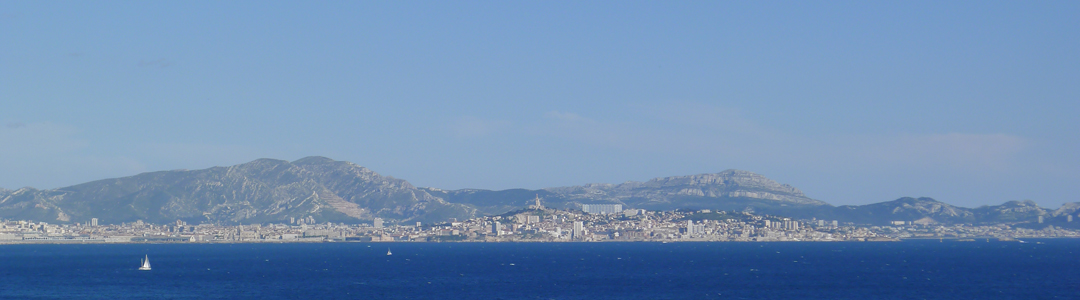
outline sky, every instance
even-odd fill
[[[800,188],[807,196],[837,205],[877,203],[904,197],[929,197],[955,205],[973,207],[1029,199],[1051,209],[1080,199],[1080,2],[1074,1],[648,1],[491,1],[487,2],[339,1],[301,2],[245,1],[0,1],[0,188],[53,188],[153,171],[235,165],[261,158],[294,160],[313,155],[348,161],[419,186],[444,188],[528,189],[596,183],[611,183],[742,169]]]

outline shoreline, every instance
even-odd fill
[[[88,241],[78,240],[24,241],[0,241],[0,246],[9,245],[39,245],[44,244],[67,245],[96,245],[100,244],[119,245],[142,244],[200,244],[204,245],[215,244],[302,244],[335,243],[381,244],[396,243],[794,243],[837,243],[850,242],[855,243],[878,242],[930,241],[935,240],[953,242],[1024,242],[1016,238],[1006,237],[983,237],[961,238],[956,237],[940,238],[903,238],[899,239],[887,238],[860,240],[781,240],[759,241],[746,241],[670,240],[614,240],[592,241],[485,241],[481,240],[447,241],[336,241],[332,240],[316,241],[283,241],[279,240],[251,241],[197,241],[191,242],[181,241],[123,242]],[[1023,239],[1039,240],[1076,239],[1076,237],[1023,237]]]

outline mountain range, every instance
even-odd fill
[[[13,190],[0,189],[0,218],[59,223],[82,223],[96,217],[103,224],[141,221],[160,224],[182,221],[189,223],[242,224],[286,223],[292,220],[312,218],[318,222],[369,223],[376,217],[391,223],[436,222],[499,214],[527,207],[539,196],[545,206],[563,209],[580,209],[582,204],[621,204],[626,208],[654,210],[694,210],[705,209],[749,212],[805,219],[835,220],[860,224],[887,224],[892,221],[910,221],[941,224],[967,223],[976,224],[1016,223],[1033,224],[1042,216],[1045,223],[1074,227],[1079,222],[1066,222],[1069,215],[1079,217],[1080,203],[1068,203],[1055,210],[1040,207],[1031,201],[1012,201],[999,205],[965,209],[928,198],[907,198],[859,206],[835,206],[808,197],[796,188],[748,171],[728,170],[716,173],[656,178],[648,181],[547,188],[538,190],[516,189],[494,191],[477,189],[448,190],[416,187],[404,180],[381,175],[353,163],[321,157],[308,157],[291,162],[272,159],[261,159],[238,165],[197,170],[176,170],[144,173],[128,177],[100,180],[58,189],[40,190],[32,188]]]

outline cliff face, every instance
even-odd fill
[[[231,224],[244,223],[287,222],[290,218],[314,217],[318,222],[359,222],[381,217],[391,220],[410,221],[435,221],[453,217],[462,218],[472,217],[475,211],[467,206],[448,203],[416,188],[403,180],[381,176],[367,169],[348,162],[341,162],[319,157],[311,157],[291,162],[269,159],[262,159],[239,165],[190,171],[184,170],[145,173],[130,177],[102,180],[54,190],[29,190],[13,193],[0,202],[0,218],[17,218],[32,215],[43,221],[64,222],[83,222],[95,217],[107,223],[129,222],[139,220],[154,223],[166,223],[179,220],[195,223],[204,222]]]

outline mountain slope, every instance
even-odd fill
[[[100,180],[53,190],[26,188],[15,190],[0,189],[0,218],[64,223],[85,222],[97,217],[103,225],[140,220],[160,224],[181,220],[190,223],[244,224],[259,223],[286,223],[292,218],[313,218],[318,222],[366,223],[379,216],[389,222],[439,222],[454,218],[463,219],[483,215],[496,215],[526,207],[540,196],[544,206],[563,209],[581,209],[582,204],[618,203],[630,208],[654,210],[701,209],[750,212],[803,219],[820,219],[861,224],[885,225],[892,221],[915,221],[928,224],[972,223],[977,224],[1026,224],[1030,227],[1048,226],[1080,227],[1080,203],[1068,203],[1056,210],[1043,209],[1031,201],[1012,201],[999,205],[970,208],[957,207],[929,198],[905,198],[865,205],[836,207],[808,197],[796,188],[748,171],[728,170],[717,173],[657,178],[644,182],[628,182],[620,184],[591,184],[535,190],[515,189],[496,191],[475,189],[449,190],[415,187],[403,180],[381,175],[353,163],[321,157],[308,157],[291,162],[272,159],[261,159],[238,165],[197,170],[177,170],[145,173],[128,177]],[[1045,224],[1036,223],[1041,215]],[[1068,222],[1069,215],[1077,219]]]
[[[688,197],[717,198],[747,198],[776,201],[782,203],[810,205],[827,205],[827,203],[806,197],[801,191],[789,185],[778,183],[761,175],[741,170],[726,170],[719,173],[657,178],[644,182],[628,182],[616,185],[602,184],[545,189],[565,199],[581,201],[617,201],[640,206],[666,206],[676,199]]]
[[[891,221],[919,221],[931,223],[969,223],[975,221],[975,215],[969,209],[954,206],[929,198],[917,198],[905,197],[896,200],[859,206],[839,206],[826,216],[822,216],[823,219],[836,219],[841,221],[862,224],[886,224]]]
[[[83,222],[95,217],[108,224],[141,220],[153,223],[166,223],[179,220],[195,223],[204,222],[229,224],[246,223],[288,222],[289,218],[313,217],[319,222],[361,222],[377,217],[403,221],[436,221],[451,217],[466,218],[474,215],[475,210],[463,205],[448,203],[412,186],[403,180],[381,176],[367,169],[348,162],[341,162],[319,157],[309,157],[291,163],[283,160],[261,159],[239,165],[190,171],[182,170],[145,173],[129,177],[102,180],[53,190],[19,190],[0,200],[0,218],[25,218],[30,215],[41,221],[66,222]]]
[[[972,210],[977,220],[984,223],[1013,222],[1026,222],[1037,221],[1039,215],[1049,217],[1050,213],[1045,209],[1040,207],[1034,202],[1030,200],[1024,201],[1009,201],[1001,205],[979,207]]]
[[[1039,207],[1036,203],[1030,200],[1020,201],[1009,201],[999,205],[991,205],[974,208],[957,207],[929,198],[917,198],[905,197],[896,200],[857,206],[841,206],[831,210],[819,211],[815,218],[862,224],[885,225],[892,221],[902,221],[929,224],[949,224],[966,223],[982,225],[1001,224],[1031,224],[1025,227],[1040,228],[1050,225],[1080,228],[1080,203],[1066,203],[1056,210]],[[1076,218],[1072,223],[1068,221],[1069,214]],[[1045,220],[1043,224],[1037,223],[1040,216]]]

